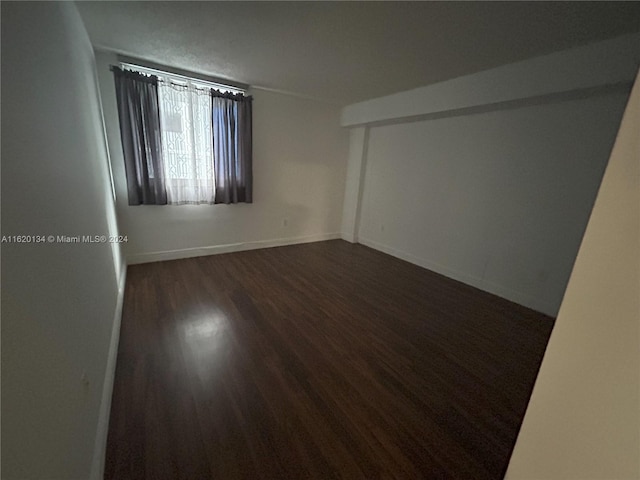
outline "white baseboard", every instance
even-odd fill
[[[221,245],[184,249],[165,251],[127,255],[127,264],[136,264],[179,259],[219,254],[289,245],[314,242],[341,238],[340,233],[328,233],[305,236],[253,241]]]
[[[104,473],[104,468],[108,430],[112,396],[115,376],[116,364],[120,333],[121,320],[123,307],[124,291],[126,280],[126,264],[121,265],[121,274],[119,279],[117,301],[114,316],[106,369],[102,390],[102,395],[99,413],[97,430],[92,461],[90,477],[91,480],[102,480]]]
[[[557,315],[558,307],[550,303],[534,298],[529,295],[508,288],[469,274],[455,270],[414,255],[377,242],[366,238],[359,237],[358,242],[369,247],[383,252],[422,267],[450,278],[480,289],[487,292],[553,317]]]

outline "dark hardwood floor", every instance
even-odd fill
[[[363,246],[340,240],[149,264],[129,266],[106,457],[105,479],[337,479],[498,479],[503,477],[553,324],[553,319]]]

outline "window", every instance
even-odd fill
[[[210,118],[212,114],[212,105],[211,96],[208,91],[196,87],[191,84],[176,84],[166,79],[158,87],[163,161],[168,203],[174,204],[191,203],[215,203],[215,187],[212,127]]]
[[[127,170],[127,179],[134,178],[139,184],[133,189],[142,190],[142,200],[131,198],[132,187],[129,188],[130,204],[150,203],[189,204],[201,204],[251,202],[251,97],[244,96],[243,90],[144,67],[122,63],[123,70],[114,69],[116,84],[125,162],[132,165]],[[136,85],[122,85],[123,78],[141,83],[153,83],[155,89],[144,84],[143,95],[138,98]],[[145,201],[145,187],[149,184],[161,194],[147,195],[152,201]],[[158,118],[149,122],[147,116]],[[129,140],[130,148],[125,145],[125,140]]]

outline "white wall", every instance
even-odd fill
[[[95,444],[102,442],[97,434],[107,368],[122,270],[119,247],[106,244],[2,244],[2,479],[85,479],[90,477]],[[73,3],[34,3],[2,2],[2,235],[108,235],[117,233],[114,203],[109,181],[108,158],[101,118],[92,47]]]
[[[253,138],[254,204],[182,206],[129,206],[127,202],[126,185],[113,78],[108,65],[117,63],[116,55],[108,52],[96,52],[98,70],[116,187],[120,230],[130,238],[124,249],[130,263],[182,257],[264,246],[336,238],[340,233],[348,141],[348,133],[339,127],[339,109],[332,105],[261,90],[250,92],[254,97]]]
[[[487,71],[431,86],[349,106],[343,110],[342,123],[369,130],[364,145],[351,145],[350,172],[358,166],[354,158],[365,151],[359,182],[346,182],[345,199],[361,198],[360,204],[344,209],[342,238],[356,237],[362,243],[551,315],[556,315],[616,133],[632,79],[640,57],[640,35],[632,35]],[[610,71],[601,72],[602,58],[609,58]]]
[[[557,312],[617,128],[626,97],[621,94],[436,120],[370,128],[359,237],[360,242],[401,256],[434,270],[552,315]]]
[[[640,78],[639,74],[622,122],[573,270],[516,445],[506,477],[515,480],[528,479],[640,479],[640,142]]]
[[[357,243],[357,226],[360,222],[362,191],[358,186],[363,183],[365,172],[364,163],[366,160],[368,141],[368,127],[361,127],[349,129],[349,154],[347,160],[347,168],[345,186],[345,194],[343,202],[343,208],[341,232],[342,238],[353,243]]]

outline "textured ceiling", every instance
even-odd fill
[[[640,30],[640,2],[244,2],[144,2],[78,2],[78,6],[94,46],[162,64],[225,78],[252,85],[320,99],[343,105],[429,84],[524,59]]]

